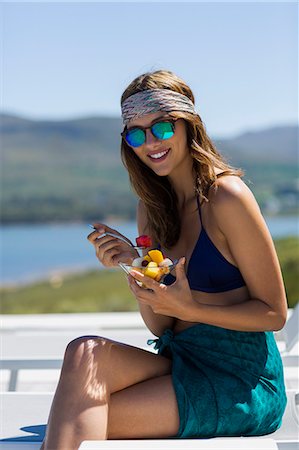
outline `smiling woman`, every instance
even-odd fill
[[[133,81],[122,95],[122,109],[125,127],[121,149],[122,160],[128,171],[133,188],[145,204],[150,228],[156,237],[156,241],[171,247],[177,240],[180,233],[181,222],[178,209],[177,193],[174,185],[167,176],[167,167],[165,167],[171,157],[171,150],[174,145],[177,147],[183,162],[187,166],[194,200],[194,190],[201,200],[207,200],[207,193],[211,185],[217,178],[217,173],[242,176],[242,171],[229,166],[224,160],[208,136],[200,116],[196,113],[193,94],[190,88],[174,74],[168,77],[165,89],[165,79],[170,72],[164,71],[158,71],[152,76],[142,76]],[[148,131],[154,123],[163,120],[174,120],[174,134],[165,140],[155,138],[154,133]],[[147,149],[144,153],[145,135],[142,143],[138,147],[129,144],[126,138],[127,133],[137,128],[146,129]],[[155,162],[151,156],[162,152],[170,152],[157,162],[166,162],[162,165],[148,166],[147,161]]]
[[[174,275],[163,284],[135,270],[128,275],[128,284],[137,302],[145,324],[158,337],[154,342],[158,355],[97,336],[85,336],[72,341],[67,347],[60,379],[52,407],[43,449],[77,449],[82,441],[95,439],[178,438],[261,435],[273,432],[280,426],[286,402],[281,359],[272,332],[282,328],[286,319],[287,307],[284,286],[276,253],[270,234],[253,195],[241,179],[242,171],[232,168],[219,153],[208,136],[202,121],[195,109],[193,93],[185,82],[168,70],[143,74],[131,82],[121,99],[124,130],[122,134],[121,155],[129,174],[131,183],[140,200],[137,212],[138,232],[151,238],[153,249],[162,249],[163,254],[172,260],[179,259]],[[95,250],[97,258],[108,268],[122,262],[131,263],[138,255],[136,249],[124,242],[120,233],[101,223],[94,223],[95,230],[87,237]]]

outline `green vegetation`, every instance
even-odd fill
[[[4,288],[0,290],[1,298],[1,313],[6,314],[66,313],[93,312],[128,311],[137,310],[136,302],[127,286],[126,277],[121,269],[113,269],[115,270],[92,271],[83,274],[67,276],[63,278],[56,277],[46,281],[26,286],[13,288]]]
[[[113,270],[97,271],[63,277],[57,277],[47,281],[27,286],[11,288],[4,288],[0,289],[1,301],[1,313],[6,314],[62,313],[89,312],[133,311],[138,309],[135,300],[129,290],[124,273],[118,269]],[[277,240],[275,244],[279,258],[285,283],[289,307],[293,307],[299,301],[299,286],[298,282],[299,276],[299,239],[295,237]]]
[[[281,267],[288,300],[289,307],[293,307],[299,300],[299,282],[298,284],[299,276],[299,239],[295,237],[290,237],[284,239],[276,240],[275,243],[276,250],[278,255]]]

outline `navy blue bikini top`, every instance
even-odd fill
[[[223,256],[210,239],[203,226],[200,206],[198,196],[197,199],[201,227],[201,231],[189,261],[187,273],[190,289],[200,291],[211,293],[224,292],[244,286],[245,282],[238,268],[232,264]],[[168,285],[172,284],[175,280],[174,276],[170,274],[164,278],[164,283]]]

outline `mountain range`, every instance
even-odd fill
[[[111,215],[127,219],[135,217],[136,199],[130,188],[127,174],[120,160],[120,148],[122,125],[120,118],[110,117],[90,117],[59,121],[33,120],[10,114],[0,114],[2,158],[2,223],[21,222],[38,222],[56,220],[89,220],[102,219]],[[256,130],[251,130],[229,138],[211,138],[218,149],[234,167],[242,167],[245,171],[244,181],[248,183],[263,208],[270,197],[279,197],[281,192],[297,193],[296,181],[298,162],[298,125],[291,124]]]

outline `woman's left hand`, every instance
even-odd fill
[[[191,312],[194,302],[184,268],[185,259],[183,256],[179,261],[176,267],[176,280],[172,285],[168,286],[158,282],[151,278],[133,270],[130,272],[133,274],[128,276],[129,287],[136,298],[138,302],[150,306],[154,313],[178,318],[182,320],[190,320]],[[148,289],[138,286],[134,279],[142,282]]]

